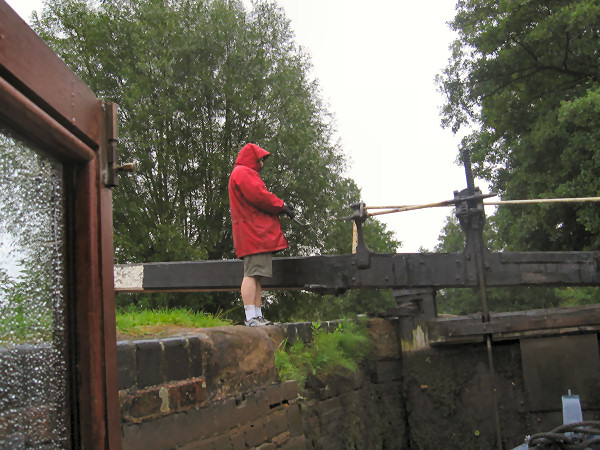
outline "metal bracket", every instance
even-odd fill
[[[488,251],[484,244],[483,237],[483,229],[486,221],[483,203],[483,199],[491,195],[483,195],[478,187],[471,189],[468,188],[461,191],[454,191],[455,206],[456,204],[455,212],[466,238],[466,242],[464,254],[473,257],[474,252],[483,252],[484,256]]]
[[[367,214],[364,202],[359,202],[354,204],[350,205],[354,210],[351,218],[354,222],[356,227],[357,233],[356,259],[357,269],[366,269],[370,268],[370,251],[365,242],[362,228],[362,224],[367,220]]]
[[[118,151],[117,147],[118,139],[118,125],[117,104],[113,102],[105,102],[103,106],[105,117],[105,128],[106,150],[105,161],[103,169],[104,186],[111,188],[119,185],[119,172],[133,172],[135,168],[133,163],[128,163],[118,166]]]

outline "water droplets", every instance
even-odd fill
[[[0,448],[68,448],[69,422],[67,352],[65,338],[65,320],[66,316],[64,258],[65,239],[62,168],[60,164],[28,148],[24,144],[5,134],[0,134],[0,269],[0,421],[3,425],[0,435]]]

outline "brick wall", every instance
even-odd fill
[[[69,425],[69,418],[65,397],[68,393],[66,384],[67,372],[61,351],[50,344],[18,345],[0,346],[0,449],[35,448],[62,448],[68,445]]]
[[[370,332],[376,342],[373,358],[352,375],[324,379],[310,378],[304,391],[300,392],[295,381],[278,383],[274,367],[273,353],[284,338],[310,340],[312,324],[285,324],[278,327],[259,328],[231,327],[208,329],[194,336],[157,340],[119,341],[118,346],[120,397],[123,426],[123,445],[125,449],[234,449],[257,448],[265,449],[348,448],[400,448],[404,439],[400,354],[394,330],[385,320],[375,319],[370,322]],[[325,328],[334,328],[337,323],[325,323]]]
[[[309,377],[305,388],[300,392],[295,382],[279,383],[274,365],[274,352],[284,338],[311,340],[311,324],[288,324],[262,328],[228,327],[203,330],[192,336],[175,338],[117,342],[124,449],[243,449],[247,448],[366,449],[433,449],[444,448],[479,449],[498,448],[491,391],[496,391],[503,447],[509,449],[521,444],[526,435],[550,430],[562,424],[561,397],[568,387],[581,397],[584,420],[598,420],[600,416],[600,362],[598,335],[585,329],[554,337],[533,333],[494,343],[494,385],[492,389],[486,344],[481,342],[429,345],[426,323],[412,318],[369,319],[369,332],[374,344],[372,355],[351,375],[321,378]],[[24,357],[42,361],[47,358],[47,348],[24,346],[13,350],[0,349],[0,367],[3,396],[0,400],[0,448],[48,444],[60,438],[51,434],[52,404],[36,400],[46,388],[45,375],[37,385],[32,374],[10,372]],[[324,327],[335,328],[337,323],[325,323]],[[565,381],[556,386],[550,380]]]
[[[213,402],[196,408],[188,405],[183,408],[170,404],[170,409],[165,409],[165,398],[179,397],[190,392],[185,383],[171,384],[162,391],[170,392],[161,396],[159,387],[144,390],[139,402],[144,404],[145,415],[139,414],[139,407],[134,414],[131,408],[135,401],[122,403],[123,415],[123,447],[133,449],[168,449],[172,448],[201,449],[290,448],[306,448],[306,440],[303,434],[301,414],[298,402],[298,389],[295,381],[281,384],[274,384],[249,392]]]

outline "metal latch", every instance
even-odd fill
[[[362,228],[362,224],[367,220],[367,213],[365,203],[361,202],[357,202],[349,206],[355,210],[351,216],[349,216],[340,218],[340,220],[351,220],[354,222],[353,231],[353,251],[356,255],[356,264],[358,269],[366,269],[370,268],[370,251],[365,242]]]
[[[126,163],[122,165],[118,166],[118,151],[117,147],[118,139],[118,127],[117,104],[113,102],[104,102],[105,126],[106,148],[106,160],[104,166],[104,182],[105,186],[110,187],[118,186],[118,178],[119,172],[124,172],[129,173],[134,172],[135,168],[134,163]]]

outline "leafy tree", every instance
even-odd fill
[[[600,5],[595,0],[460,0],[457,4],[457,14],[450,25],[459,35],[452,47],[452,56],[447,67],[438,79],[440,89],[446,96],[442,123],[456,131],[468,124],[475,128],[462,142],[462,147],[471,151],[476,173],[490,182],[493,190],[498,192],[506,199],[599,196],[600,182],[597,176],[600,166],[598,144],[600,140],[600,60],[598,49],[600,42]],[[600,242],[599,207],[597,203],[559,204],[517,207],[509,206],[499,208],[497,216],[498,236],[509,250],[576,250],[597,249]]]
[[[82,0],[48,0],[40,17],[33,18],[33,27],[99,97],[120,104],[121,159],[136,162],[136,174],[123,178],[114,193],[115,254],[119,263],[234,258],[227,190],[228,178],[239,149],[247,142],[254,142],[272,152],[262,175],[269,189],[296,207],[308,227],[301,228],[283,218],[283,227],[291,247],[283,254],[303,255],[340,252],[348,247],[351,225],[333,220],[344,212],[344,206],[359,200],[360,191],[352,180],[344,177],[345,163],[338,143],[333,141],[334,123],[321,98],[317,83],[309,80],[310,58],[296,46],[289,21],[273,2],[259,2],[248,12],[238,0],[146,0],[117,0],[97,2]],[[174,304],[201,306],[210,311],[234,306],[237,298],[231,294],[163,296],[121,297],[120,302],[136,301],[140,304],[168,306]],[[381,224],[372,235],[387,240],[387,247],[395,247]]]

